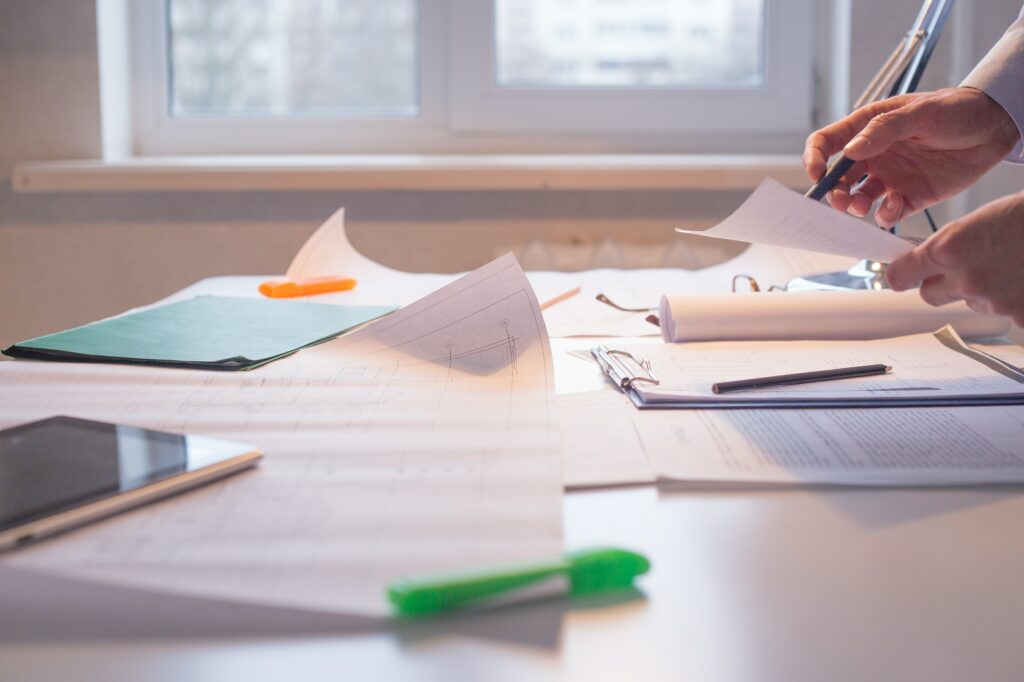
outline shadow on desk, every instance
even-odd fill
[[[0,641],[25,641],[135,639],[198,637],[217,637],[368,633],[385,629],[387,621],[383,619],[313,612],[155,593],[38,574],[18,569],[0,568],[0,610],[5,615],[0,620]]]
[[[925,488],[901,488],[858,490],[846,489],[831,489],[823,496],[830,504],[865,527],[872,528],[885,528],[997,504],[1024,496],[1024,486],[991,485],[987,486]]]
[[[458,613],[422,621],[413,620],[396,622],[393,628],[403,645],[412,646],[426,644],[439,637],[453,635],[502,641],[510,641],[540,649],[554,650],[558,644],[563,618],[568,612],[612,608],[624,605],[641,605],[646,602],[646,594],[635,588],[612,593],[579,598],[540,598],[527,602]]]
[[[1024,497],[1024,485],[988,485],[909,487],[861,487],[857,486],[784,484],[772,485],[715,484],[694,486],[683,483],[666,482],[658,485],[659,497],[693,496],[727,498],[742,498],[765,511],[776,505],[787,506],[786,499],[796,493],[806,500],[809,493],[820,502],[866,529],[882,529],[998,504]]]
[[[552,651],[558,646],[563,618],[568,611],[611,607],[646,598],[638,589],[589,599],[550,598],[448,615],[423,621],[409,621],[261,606],[134,590],[38,574],[18,569],[0,568],[0,641],[17,642],[90,641],[195,638],[334,636],[393,633],[404,646],[424,645],[437,638],[452,635],[510,643]]]

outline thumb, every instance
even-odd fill
[[[915,108],[905,107],[880,114],[871,119],[867,126],[845,146],[844,153],[848,158],[858,161],[870,159],[884,152],[897,142],[913,136],[919,127],[919,117],[915,115]]]

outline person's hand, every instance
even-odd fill
[[[848,159],[857,161],[827,198],[833,207],[863,217],[879,197],[885,196],[875,215],[876,222],[883,227],[890,227],[910,215],[963,191],[1006,156],[1021,137],[1013,120],[1000,105],[979,90],[962,87],[898,96],[864,106],[843,119],[811,134],[807,140],[803,157],[803,164],[811,180],[816,182],[824,174],[828,157],[842,150]],[[854,186],[865,174],[868,178],[858,187]]]
[[[906,255],[898,259],[889,266],[886,277],[891,287],[898,291],[907,290],[921,283],[920,295],[925,301],[937,306],[963,298],[973,310],[1012,317],[1016,324],[1024,326],[1024,192],[998,199],[951,223]]]

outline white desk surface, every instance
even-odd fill
[[[826,489],[701,492],[648,487],[569,492],[564,501],[567,546],[620,545],[648,553],[654,570],[640,582],[642,592],[598,603],[552,600],[422,623],[383,623],[137,593],[10,572],[0,573],[0,681],[148,679],[152,681],[402,679],[479,680],[808,680],[1024,680],[1021,622],[1024,618],[1024,534],[1024,488],[912,490]],[[577,390],[597,379],[564,350],[589,344],[581,339],[554,341],[560,390]]]

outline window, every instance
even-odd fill
[[[168,0],[166,73],[169,79],[169,115],[179,117],[211,116],[282,117],[312,116],[365,117],[415,116],[417,112],[417,8],[415,0],[220,0]]]
[[[605,0],[568,1],[516,0],[495,1],[496,83],[499,87],[695,87],[707,86],[754,87],[763,84],[763,0],[734,0],[722,2],[609,2]]]
[[[148,0],[131,4],[135,151],[139,154],[442,152],[672,151],[775,151],[770,141],[786,134],[789,147],[810,128],[813,4],[810,0],[327,0]]]

